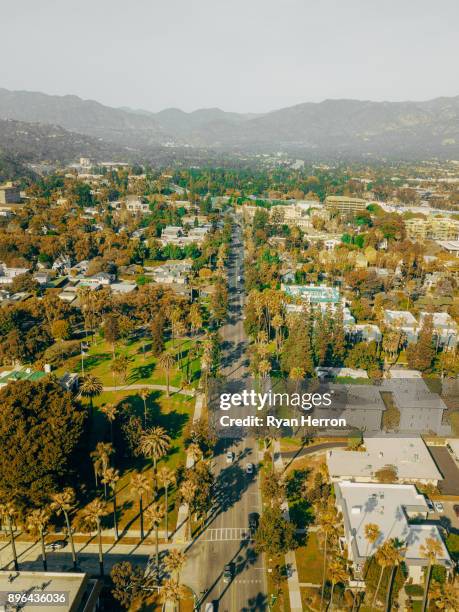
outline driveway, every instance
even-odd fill
[[[439,481],[438,486],[439,491],[444,495],[450,495],[459,496],[459,471],[447,448],[442,446],[428,446],[429,450],[439,470],[443,476],[443,480]]]

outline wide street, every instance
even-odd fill
[[[258,477],[258,454],[256,440],[245,438],[241,440],[222,439],[217,443],[214,460],[216,482],[214,506],[214,512],[205,531],[188,548],[187,553],[189,560],[182,575],[184,583],[193,587],[198,596],[203,595],[203,602],[213,602],[216,610],[223,612],[255,611],[267,609],[266,587],[262,556],[256,554],[248,531],[248,518],[250,513],[261,513],[261,500]],[[245,350],[247,342],[243,325],[243,250],[241,229],[236,225],[233,236],[229,266],[230,313],[228,321],[220,330],[223,347],[222,371],[227,379],[241,378],[247,375]],[[223,579],[224,565],[233,562],[234,572],[232,580],[226,584]],[[234,460],[228,464],[226,457],[227,451],[234,451]],[[254,465],[253,475],[245,473],[248,462]]]

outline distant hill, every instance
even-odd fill
[[[86,156],[99,159],[103,158],[112,159],[117,156],[121,159],[125,159],[128,151],[122,147],[109,143],[103,142],[87,136],[66,130],[59,126],[36,123],[29,123],[21,121],[0,119],[0,154],[6,159],[22,164],[42,161],[57,162],[70,162],[82,156]]]
[[[305,103],[259,115],[230,113],[217,108],[203,109],[188,113],[174,107],[156,113],[126,108],[112,108],[90,100],[83,100],[75,96],[50,96],[40,93],[0,89],[0,118],[59,125],[66,129],[137,150],[146,154],[168,142],[216,151],[271,152],[281,149],[305,158],[378,158],[382,157],[416,159],[435,156],[459,158],[459,97],[441,98],[423,102],[378,102],[351,100],[327,100],[320,103]]]
[[[15,91],[0,88],[0,119],[14,119],[27,122],[38,122],[62,126],[67,130],[77,132],[135,148],[159,144],[163,138],[161,130],[155,119],[147,115],[143,115],[105,106],[95,101],[82,99],[74,95],[62,96],[53,96],[37,92]]]

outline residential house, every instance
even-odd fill
[[[145,267],[146,274],[152,277],[156,283],[167,284],[173,284],[184,285],[188,283],[188,277],[192,267],[191,263],[184,261],[178,262],[169,262],[153,268]]]
[[[0,284],[4,285],[8,285],[12,283],[15,277],[26,273],[30,271],[30,268],[24,268],[8,267],[5,263],[0,263]]]

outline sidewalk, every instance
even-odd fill
[[[298,575],[295,552],[294,551],[290,551],[285,554],[285,560],[290,569],[288,577],[288,583],[290,606],[291,612],[302,612],[303,608],[302,607],[300,585]],[[279,472],[283,472],[284,469],[284,465],[280,448],[280,442],[277,440],[273,441],[274,446],[274,463],[275,469]],[[285,499],[281,507],[284,513],[286,520],[290,520],[288,503]]]
[[[187,530],[188,508],[188,504],[182,503],[178,510],[176,529],[172,537],[172,542],[175,544],[184,544],[187,540]],[[199,421],[201,417],[203,404],[203,398],[202,394],[197,394],[196,399],[195,408],[193,416],[193,422]],[[194,463],[192,456],[187,454],[186,469],[192,468]]]

